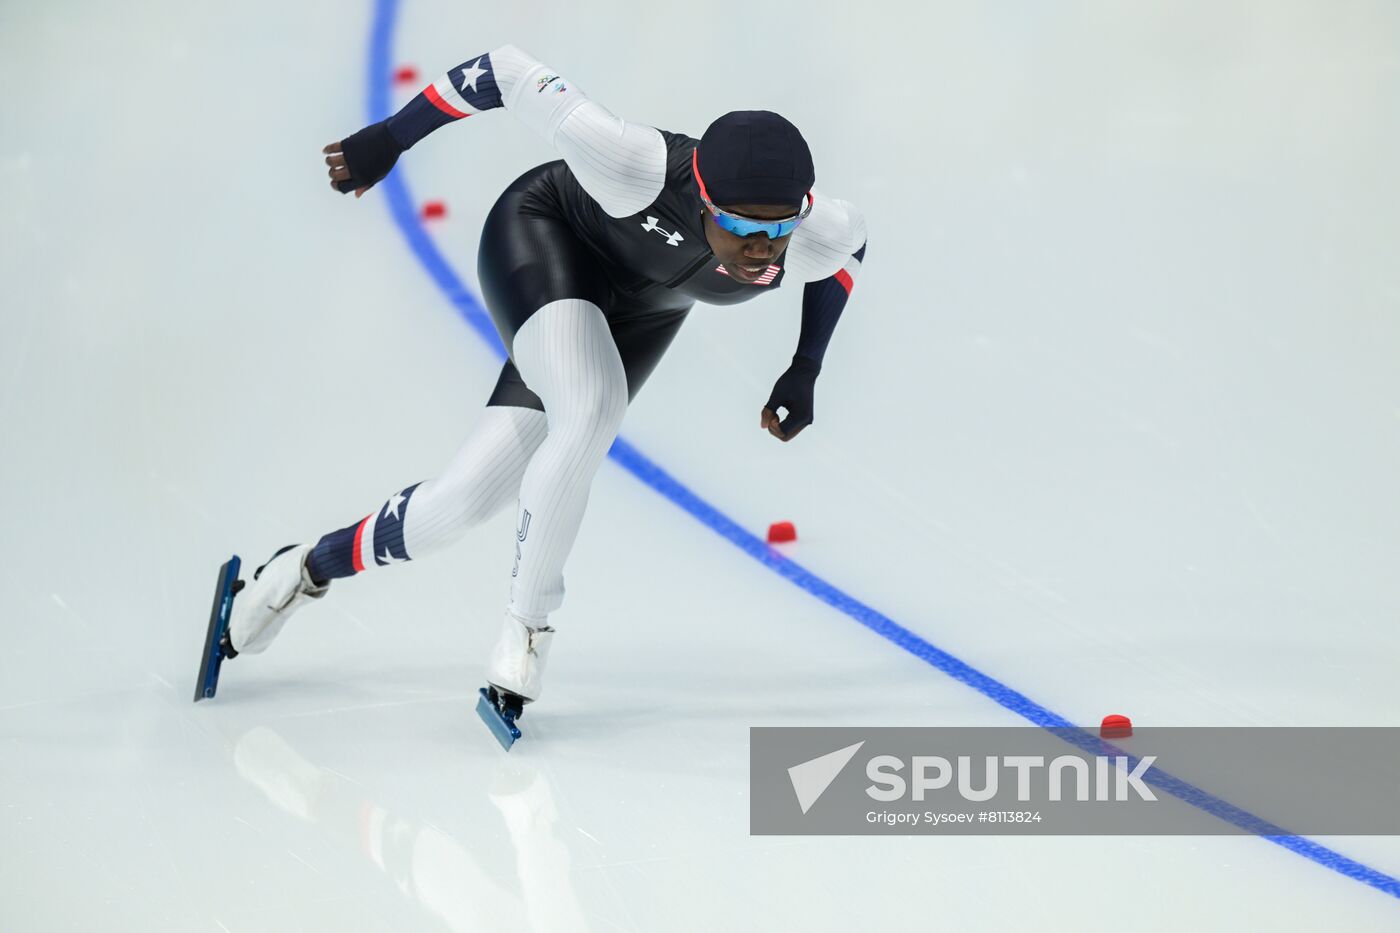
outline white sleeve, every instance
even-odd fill
[[[507,45],[489,53],[504,106],[559,151],[584,189],[612,217],[626,217],[648,207],[664,189],[668,149],[660,132],[653,127],[624,121],[585,95],[578,87],[516,47]]]
[[[849,202],[824,196],[820,191],[813,190],[813,212],[796,228],[785,254],[786,277],[805,282],[817,281],[829,277],[842,269],[866,241],[866,227],[863,215],[857,207]]]

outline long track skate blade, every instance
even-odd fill
[[[220,643],[228,628],[233,600],[241,566],[241,559],[235,554],[221,567],[217,581],[194,698],[195,702],[215,696],[223,657]]]
[[[511,719],[507,719],[502,712],[490,698],[487,687],[479,689],[479,699],[476,709],[477,713],[506,751],[510,750],[516,740],[521,737],[521,732]]]

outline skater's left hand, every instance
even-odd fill
[[[354,192],[357,199],[375,184],[386,176],[404,150],[387,129],[387,120],[371,125],[340,141],[327,144],[323,150],[332,188],[343,193]]]
[[[786,443],[813,422],[814,392],[815,381],[821,368],[819,363],[806,357],[794,356],[791,365],[776,382],[769,400],[761,412],[760,427]],[[780,421],[777,411],[781,407],[787,409],[787,417]]]
[[[326,144],[322,151],[326,156],[325,161],[327,165],[332,188],[346,194],[341,185],[351,185],[351,174],[346,162],[340,142]],[[353,188],[356,199],[361,197],[371,186],[366,185]]]

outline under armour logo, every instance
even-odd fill
[[[666,236],[668,245],[673,246],[677,246],[684,238],[680,232],[668,232],[658,226],[658,218],[649,215],[646,222],[640,225],[649,232],[654,231]]]

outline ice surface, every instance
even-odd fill
[[[506,757],[472,712],[481,663],[508,586],[509,515],[435,558],[345,583],[294,621],[269,653],[228,663],[215,702],[188,702],[215,572],[232,550],[258,564],[278,546],[345,525],[447,461],[490,390],[498,367],[406,248],[380,197],[338,198],[326,186],[318,149],[364,124],[369,3],[158,3],[11,4],[0,9],[0,271],[6,284],[0,356],[0,481],[8,493],[0,577],[0,926],[7,930],[175,930],[1396,929],[1400,901],[1261,840],[1246,838],[769,839],[747,836],[747,730],[751,725],[1021,724],[1018,717],[781,580],[609,462],[600,473],[571,563],[547,698],[523,720],[526,738]],[[1400,184],[1400,14],[1391,3],[713,4],[465,5],[423,0],[399,11],[394,59],[429,75],[508,41],[531,51],[626,118],[696,134],[724,110],[764,107],[792,117],[813,145],[821,189],[862,206],[870,228],[869,256],[818,383],[816,425],[786,446],[757,429],[758,411],[796,343],[798,289],[727,310],[698,309],[627,417],[623,434],[747,529],[794,520],[801,563],[968,663],[1076,722],[1124,712],[1141,725],[1399,725],[1400,589]],[[450,206],[431,236],[469,283],[483,216],[506,182],[552,154],[503,112],[441,130],[400,163],[416,194]],[[1400,845],[1375,838],[1321,840],[1383,872],[1400,874]]]

